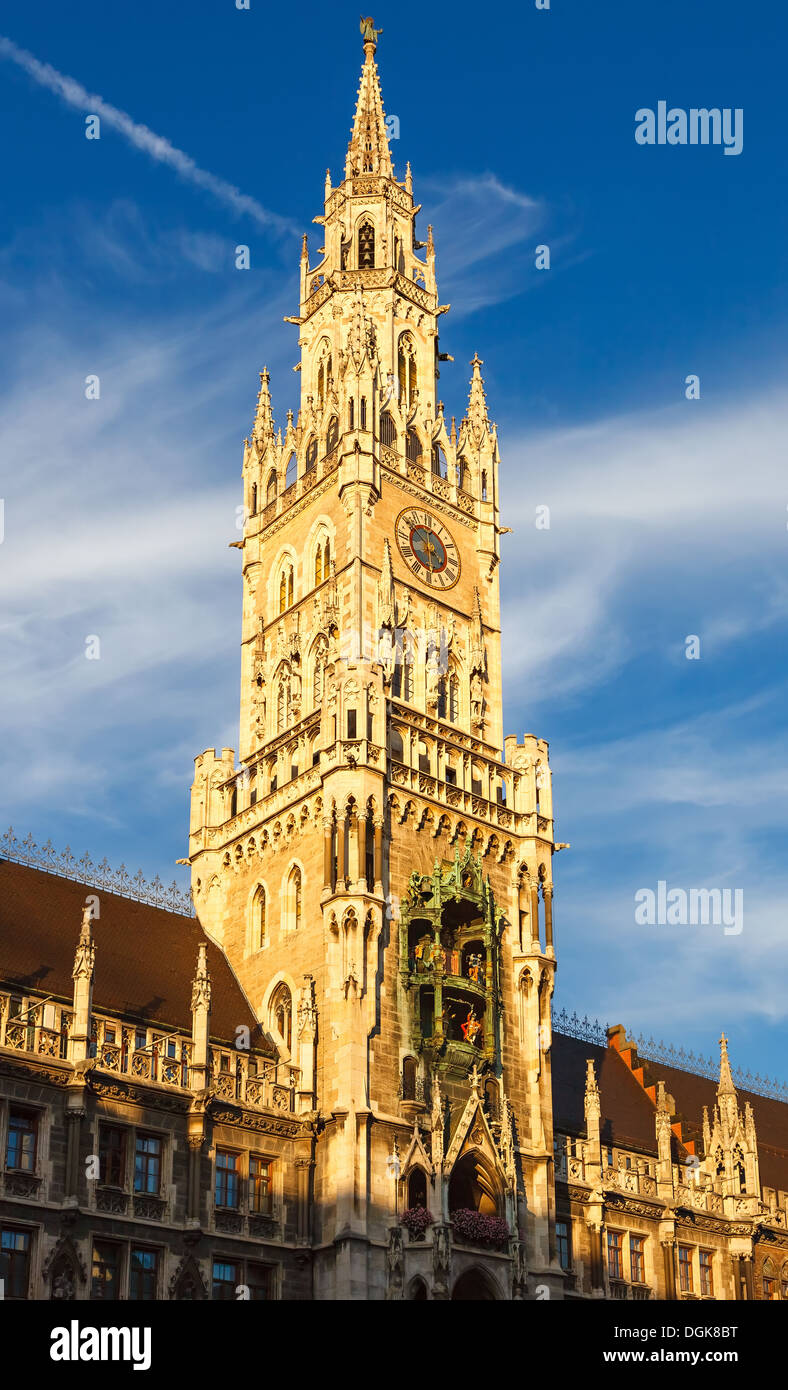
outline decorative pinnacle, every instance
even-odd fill
[[[345,178],[367,173],[393,179],[393,170],[378,72],[374,57],[377,37],[383,30],[375,30],[372,18],[361,18],[361,31],[364,36],[365,60],[362,70],[354,119],[346,161]]]
[[[727,1048],[727,1037],[722,1033],[720,1040],[721,1055],[720,1062],[720,1078],[717,1095],[735,1095],[736,1093],[733,1082]]]

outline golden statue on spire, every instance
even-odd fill
[[[360,20],[360,31],[363,36],[365,44],[370,43],[377,44],[378,36],[383,33],[383,28],[375,30],[374,26],[374,22],[372,17],[365,18],[361,15]]]

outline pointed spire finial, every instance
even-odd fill
[[[721,1051],[720,1064],[720,1079],[717,1092],[718,1096],[723,1095],[735,1095],[736,1093],[733,1081],[727,1047],[727,1039],[724,1033],[720,1036],[720,1047]]]
[[[382,30],[375,30],[372,17],[361,20],[361,31],[364,36],[365,60],[361,75],[356,108],[346,162],[345,178],[367,173],[393,179],[393,169],[378,72],[374,57],[377,39]]]

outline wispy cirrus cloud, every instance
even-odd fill
[[[156,162],[170,167],[184,180],[207,192],[237,214],[249,216],[259,225],[278,233],[297,235],[297,229],[291,221],[267,209],[256,199],[244,193],[233,184],[200,167],[193,158],[156,133],[98,95],[90,93],[79,81],[60,72],[50,64],[41,61],[7,37],[0,35],[0,56],[14,63],[39,85],[52,93],[69,106],[99,116],[101,120],[124,137],[129,143]]]

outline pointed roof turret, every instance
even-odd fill
[[[260,442],[267,441],[273,437],[274,429],[274,422],[270,390],[270,376],[266,365],[260,375],[260,388],[258,393],[256,414],[253,431],[253,437]]]
[[[375,60],[377,37],[383,30],[374,30],[372,18],[361,20],[361,31],[364,37],[365,60],[363,65],[353,126],[347,155],[345,178],[367,173],[393,179],[393,170],[377,66]]]
[[[478,447],[485,434],[489,432],[490,426],[483,380],[480,369],[484,362],[475,354],[471,364],[473,370],[470,384],[469,401],[466,417],[474,440]]]

